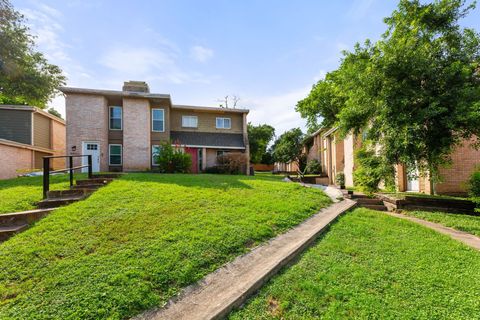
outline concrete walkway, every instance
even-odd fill
[[[475,249],[480,250],[480,238],[471,234],[441,225],[442,224],[435,223],[414,217],[390,212],[386,213],[392,216],[411,221],[422,225],[434,230],[438,232],[449,236],[454,239],[459,241]]]
[[[227,264],[223,267],[208,275],[202,281],[183,290],[179,297],[169,302],[165,308],[148,311],[134,318],[138,320],[167,319],[171,320],[180,319],[184,320],[193,319],[219,319],[226,316],[232,309],[241,305],[270,278],[291,261],[306,248],[341,214],[354,207],[356,203],[347,199],[322,210],[318,213],[286,233],[278,236],[261,246]]]

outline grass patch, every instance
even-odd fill
[[[35,204],[42,199],[43,178],[41,175],[36,177],[22,177],[5,180],[0,180],[0,214],[30,210],[35,209]],[[69,188],[69,175],[54,175],[50,177],[50,190],[60,190]],[[75,174],[75,179],[85,178],[87,174]]]
[[[248,302],[244,308],[232,314],[229,319],[420,319],[475,319],[479,318],[480,302],[480,253],[458,242],[419,225],[367,209],[358,209],[341,218],[321,240],[304,254],[298,262],[290,268],[285,269],[260,290],[259,294]]]
[[[0,245],[0,319],[78,319],[125,319],[151,307],[163,304],[183,287],[196,281],[250,248],[299,223],[330,203],[330,199],[318,190],[280,181],[275,177],[257,177],[214,175],[186,175],[128,174],[97,191],[86,200],[58,209],[31,228]]]
[[[405,214],[429,221],[441,224],[445,226],[450,227],[455,229],[473,234],[480,237],[480,216],[475,216],[459,214],[455,214],[442,212],[436,212],[414,211],[410,212],[406,211]]]

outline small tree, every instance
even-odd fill
[[[158,170],[163,173],[186,173],[190,172],[192,162],[190,154],[186,153],[179,147],[173,147],[171,142],[169,141],[161,144],[159,154],[154,156],[154,160],[158,166]]]
[[[263,161],[268,159],[267,151],[268,145],[275,136],[275,130],[272,126],[265,124],[255,126],[248,122],[247,130],[248,128],[248,135],[250,150],[250,158],[252,163],[264,163]]]
[[[279,162],[288,163],[293,162],[297,164],[300,169],[298,173],[303,176],[306,163],[306,158],[303,154],[303,147],[304,135],[300,128],[294,128],[284,133],[278,138],[274,144],[273,148],[273,154],[275,161]]]

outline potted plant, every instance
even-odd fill
[[[340,186],[341,189],[345,189],[345,176],[343,172],[340,172],[336,174],[336,178],[335,178],[337,186]]]

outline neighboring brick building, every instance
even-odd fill
[[[44,156],[61,155],[65,155],[65,122],[61,119],[35,107],[25,106],[0,105],[0,164],[0,179],[4,179],[13,178],[20,174],[42,169]],[[52,163],[52,168],[57,169],[64,168],[65,164],[62,159],[55,159]]]
[[[463,195],[467,193],[467,188],[466,183],[471,175],[480,165],[480,150],[473,149],[472,145],[476,140],[466,141],[455,149],[455,151],[451,154],[452,164],[448,166],[440,168],[440,175],[442,180],[434,185],[435,192],[439,194],[452,195]],[[413,191],[426,193],[430,193],[430,179],[427,177],[410,177],[406,170],[405,166],[399,165],[397,168],[396,184],[399,191]]]
[[[350,134],[343,139],[340,138],[336,131],[336,127],[331,129],[320,129],[312,135],[313,140],[317,146],[311,148],[307,154],[309,159],[316,158],[322,165],[322,171],[327,174],[329,183],[334,185],[336,175],[340,172],[345,173],[345,183],[347,187],[354,187],[353,175],[355,168],[354,154],[361,146],[361,137]],[[466,182],[474,171],[476,167],[480,166],[480,150],[476,150],[471,146],[475,140],[466,141],[460,146],[455,149],[451,156],[453,165],[440,168],[440,173],[442,180],[434,185],[435,192],[439,194],[458,195],[462,195],[466,193]],[[413,174],[408,174],[404,165],[398,165],[396,168],[396,180],[397,190],[402,192],[406,191],[430,193],[430,181],[428,177],[422,177],[416,178]]]
[[[144,82],[132,81],[124,83],[122,91],[88,89],[64,87],[60,89],[66,96],[67,147],[68,155],[93,154],[93,171],[141,171],[155,168],[154,156],[159,150],[159,145],[167,140],[179,145],[192,156],[192,172],[197,173],[217,164],[217,156],[226,152],[243,152],[249,160],[249,149],[247,131],[247,118],[248,110],[176,105],[172,104],[170,95],[150,93],[148,85]],[[82,159],[77,158],[77,166]]]

